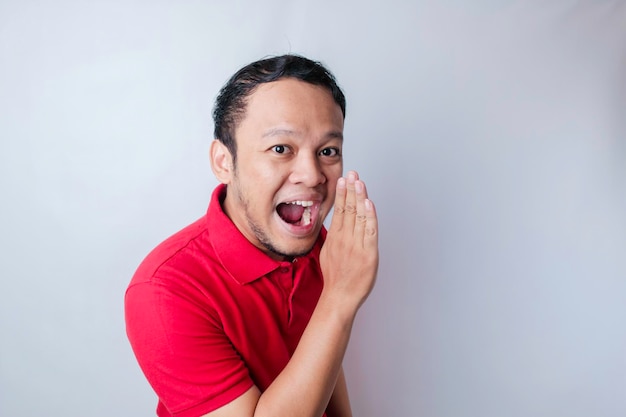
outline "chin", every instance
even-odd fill
[[[268,243],[263,244],[268,250],[277,255],[284,257],[292,258],[306,255],[311,251],[314,246],[317,239],[317,235],[314,239],[307,240],[307,242],[304,242],[300,239],[296,239],[296,241],[291,243],[283,242],[279,245]]]

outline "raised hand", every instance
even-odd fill
[[[365,300],[373,287],[377,273],[379,257],[378,248],[378,224],[374,204],[368,199],[365,185],[359,178],[356,172],[350,171],[345,178],[340,178],[337,184],[334,211],[326,240],[320,255],[320,263],[324,279],[324,289],[323,296],[336,297],[338,303],[355,311]]]

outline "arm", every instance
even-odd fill
[[[326,410],[328,417],[352,417],[352,413],[351,409],[346,381],[343,369],[342,367],[337,382],[328,406]]]
[[[204,417],[264,416],[319,417],[325,412],[334,390],[335,394],[331,406],[332,410],[342,408],[350,413],[345,380],[340,368],[349,339],[356,313],[369,294],[374,284],[378,265],[377,220],[373,204],[368,200],[364,183],[359,180],[356,173],[350,172],[346,180],[340,179],[337,186],[334,213],[326,240],[320,255],[320,263],[324,279],[324,287],[317,305],[290,362],[263,394],[254,386],[244,394],[225,406]]]

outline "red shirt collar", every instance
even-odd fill
[[[221,204],[226,195],[226,185],[220,184],[214,189],[206,217],[211,245],[225,268],[235,280],[241,284],[247,284],[268,274],[280,267],[284,262],[274,260],[250,242],[237,228],[223,210]],[[305,258],[313,257],[318,260],[320,250],[326,235],[326,229],[322,226],[322,231],[310,253],[302,257]]]

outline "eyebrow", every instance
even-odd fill
[[[292,136],[296,134],[296,132],[292,130],[288,129],[280,128],[274,128],[265,132],[262,136],[264,138],[268,137],[281,136]]]
[[[288,129],[282,128],[274,128],[269,130],[262,134],[262,138],[281,136],[297,136],[298,134],[296,131]],[[340,131],[330,131],[325,135],[330,138],[335,138],[343,140],[343,133]]]

